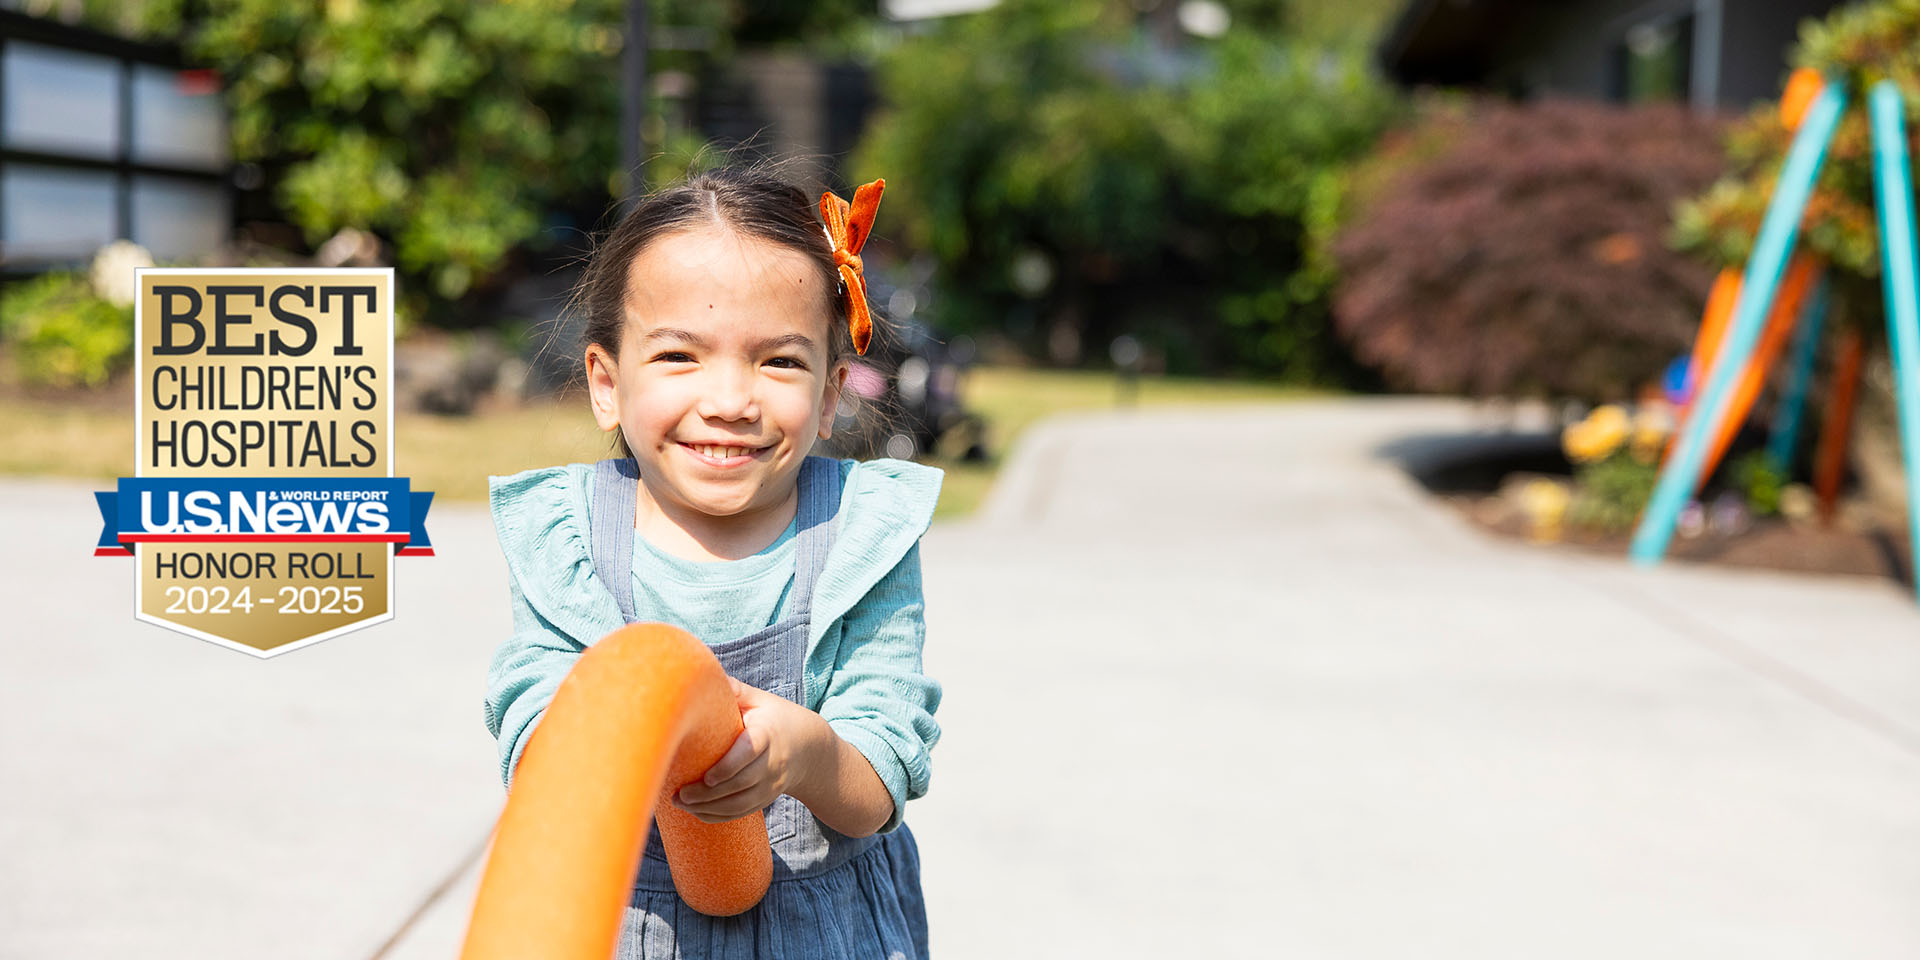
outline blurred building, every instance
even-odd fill
[[[191,260],[223,247],[234,225],[226,117],[213,71],[185,69],[178,49],[137,42],[0,8],[0,272],[19,274],[82,263],[108,242],[125,237],[145,247],[160,261]]]
[[[845,160],[858,141],[875,101],[870,70],[860,64],[822,61],[805,55],[775,51],[748,50],[737,54],[727,63],[708,70],[695,88],[692,123],[705,139],[728,148],[750,145],[772,157],[819,157],[826,175],[841,177]]]
[[[1405,85],[1464,86],[1498,91],[1520,99],[1549,94],[1628,102],[1677,99],[1703,109],[1744,109],[1754,101],[1777,96],[1788,68],[1786,57],[1803,19],[1822,16],[1842,4],[1839,0],[1409,0],[1377,49],[1380,62],[1389,75]]]

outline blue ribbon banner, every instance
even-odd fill
[[[432,556],[433,550],[423,524],[433,496],[429,491],[410,491],[410,478],[119,478],[117,491],[94,493],[104,522],[95,556],[130,555],[136,542],[390,542],[401,556]]]

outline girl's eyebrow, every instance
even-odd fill
[[[692,332],[677,328],[657,328],[644,335],[642,339],[646,341],[661,340],[675,340],[685,342],[704,349],[708,346],[707,341],[702,337]]]
[[[765,338],[755,342],[751,346],[753,352],[759,352],[778,347],[791,346],[810,352],[816,344],[809,337],[795,332],[774,337]],[[693,332],[678,328],[657,328],[647,333],[642,339],[646,341],[661,340],[674,340],[688,343],[702,349],[708,349],[710,346],[706,339]]]
[[[804,351],[811,351],[815,343],[807,336],[795,333],[790,333],[784,335],[763,339],[753,344],[754,352],[759,352],[778,347],[791,346],[796,347]]]

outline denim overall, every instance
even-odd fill
[[[651,825],[616,955],[623,960],[662,958],[924,958],[929,954],[917,846],[905,823],[890,833],[852,839],[822,823],[792,796],[780,795],[764,811],[773,857],[772,883],[766,897],[753,909],[733,917],[711,918],[688,907],[675,892],[656,826]],[[804,675],[814,587],[834,540],[840,493],[840,465],[832,459],[807,457],[800,470],[794,580],[788,595],[789,616],[740,638],[709,645],[728,675],[797,703],[804,703]],[[603,460],[596,467],[591,512],[593,561],[597,575],[610,587],[626,622],[635,622],[632,563],[638,463],[628,458]]]

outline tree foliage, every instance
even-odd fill
[[[617,150],[619,15],[617,2],[549,0],[471,5],[455,0],[331,0],[323,4],[291,4],[275,0],[217,0],[190,36],[193,53],[219,67],[226,78],[235,158],[280,167],[278,202],[313,243],[346,226],[375,232],[391,241],[399,268],[427,279],[438,297],[456,300],[497,267],[513,248],[535,236],[546,208],[583,195],[606,196]]]
[[[71,16],[96,27],[146,39],[179,39],[193,60],[217,68],[224,79],[234,158],[262,165],[276,186],[275,201],[312,244],[347,226],[371,232],[390,242],[397,266],[424,284],[407,284],[444,308],[489,280],[517,248],[544,240],[543,228],[555,210],[574,208],[596,212],[625,190],[619,165],[621,52],[625,39],[625,0],[83,0],[77,4],[27,0],[28,12]],[[659,33],[695,39],[705,50],[652,50],[650,70],[688,69],[729,55],[737,42],[769,43],[848,31],[872,16],[874,0],[769,3],[651,0],[650,22]],[[647,138],[654,151],[688,150],[691,136],[666,130],[656,108]]]
[[[1362,362],[1379,367],[1392,385],[1408,389],[1481,395],[1544,395],[1595,400],[1617,398],[1657,376],[1673,356],[1686,350],[1710,279],[1711,269],[1670,249],[1664,240],[1673,204],[1707,185],[1720,170],[1716,123],[1678,106],[1617,107],[1573,101],[1436,111],[1405,139],[1432,152],[1388,181],[1336,243],[1340,278],[1336,309],[1339,327]]]
[[[942,320],[957,328],[1009,328],[1037,340],[1063,327],[1089,346],[1126,331],[1162,347],[1174,367],[1260,371],[1302,380],[1327,379],[1337,362],[1324,311],[1330,265],[1315,253],[1317,225],[1330,220],[1339,203],[1340,165],[1365,150],[1390,108],[1390,98],[1354,57],[1307,48],[1252,30],[1232,30],[1217,41],[1168,44],[1128,4],[1086,0],[1007,0],[990,11],[950,21],[888,53],[879,69],[887,106],[854,158],[859,179],[883,175],[889,182],[887,222],[906,243],[938,260]]]
[[[1843,290],[1859,292],[1846,298],[1861,308],[1871,304],[1880,268],[1873,181],[1872,138],[1862,100],[1867,90],[1884,78],[1894,80],[1904,97],[1910,156],[1920,149],[1916,119],[1920,119],[1920,0],[1892,0],[1844,7],[1822,20],[1803,23],[1801,41],[1791,54],[1795,65],[1814,68],[1846,89],[1849,105],[1829,146],[1826,159],[1803,218],[1799,242],[1831,265]],[[1699,252],[1722,265],[1737,266],[1748,258],[1794,135],[1783,122],[1777,102],[1758,104],[1729,135],[1727,154],[1730,169],[1724,177],[1682,207],[1676,218],[1676,238],[1683,248]]]

